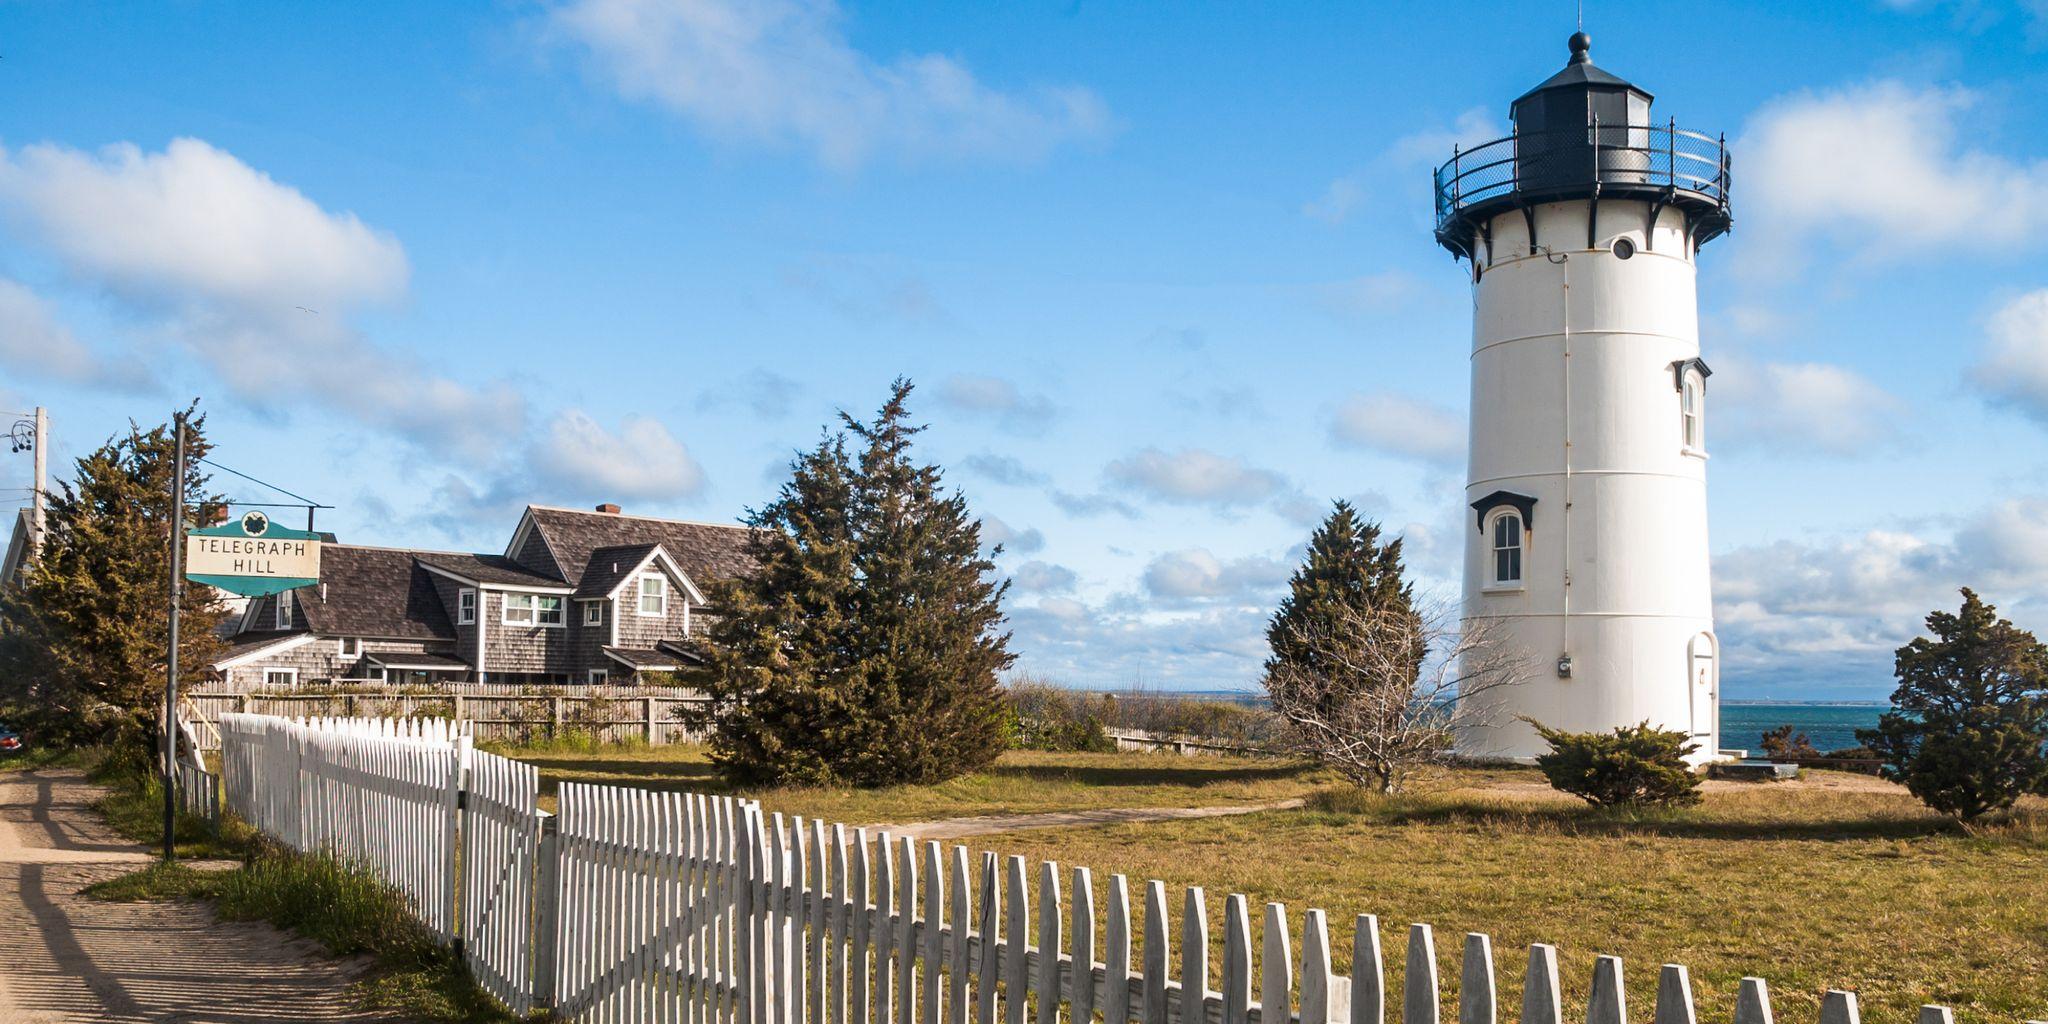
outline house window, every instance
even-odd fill
[[[477,593],[476,589],[464,588],[459,591],[458,598],[458,624],[472,624],[476,621]]]
[[[273,668],[264,670],[264,684],[267,689],[295,689],[298,675],[297,668]]]
[[[597,668],[588,670],[587,677],[587,683],[592,684],[605,684],[608,680],[608,670],[603,668]]]
[[[505,598],[502,620],[504,624],[555,627],[560,627],[564,624],[563,598],[557,596],[514,593],[508,593]]]
[[[657,575],[642,576],[638,582],[638,613],[643,616],[666,616],[666,584],[664,579]]]
[[[1493,521],[1492,540],[1493,559],[1491,586],[1513,586],[1521,584],[1524,528],[1522,518],[1518,513],[1510,511],[1497,515]]]
[[[361,656],[361,638],[340,638],[339,643],[339,655],[344,658],[353,658]]]
[[[295,603],[295,592],[287,590],[279,593],[277,599],[275,628],[281,630],[291,629],[293,624],[293,614]]]
[[[1703,382],[1696,370],[1688,370],[1684,376],[1681,392],[1682,436],[1684,449],[1691,452],[1700,452],[1704,450],[1703,435]]]
[[[585,625],[600,625],[604,623],[605,606],[603,602],[597,601],[588,601],[583,603],[584,607],[583,621]]]

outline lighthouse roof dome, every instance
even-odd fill
[[[1593,64],[1590,58],[1591,39],[1587,33],[1581,31],[1573,34],[1568,41],[1571,56],[1565,67],[1515,100],[1517,106],[1532,96],[1552,90],[1595,88],[1605,90],[1629,90],[1640,94],[1646,99],[1654,98],[1648,91]]]

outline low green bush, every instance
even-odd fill
[[[1528,719],[1552,749],[1537,758],[1537,765],[1555,789],[1580,797],[1597,806],[1685,805],[1699,802],[1698,779],[1684,759],[1699,748],[1683,733],[1652,728],[1647,721],[1608,732],[1575,733],[1553,729]]]

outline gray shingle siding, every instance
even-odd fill
[[[309,642],[224,669],[224,681],[228,689],[245,691],[262,686],[267,671],[275,669],[297,669],[299,686],[323,684],[339,678],[363,678],[366,674],[360,655],[344,658],[339,652],[339,638],[320,636]],[[362,652],[417,653],[454,653],[447,644],[428,641],[386,640],[364,640],[361,646]],[[468,676],[451,674],[446,677],[449,681],[458,681]]]

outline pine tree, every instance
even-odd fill
[[[1312,533],[1304,563],[1292,574],[1288,592],[1266,630],[1271,654],[1265,667],[1268,674],[1283,664],[1307,671],[1319,671],[1322,646],[1316,640],[1340,631],[1346,620],[1361,612],[1398,618],[1415,615],[1412,585],[1403,580],[1402,539],[1398,537],[1382,545],[1380,524],[1361,519],[1349,503],[1339,499],[1324,522]],[[1426,651],[1418,649],[1412,652],[1417,669]]]
[[[0,592],[0,693],[44,743],[100,742],[125,745],[145,754],[160,731],[168,636],[173,429],[168,424],[145,431],[133,426],[76,461],[76,479],[48,494],[47,531],[42,549],[20,574],[19,585]],[[197,685],[221,648],[217,630],[225,611],[208,587],[187,586],[181,608],[180,689]],[[210,449],[204,438],[204,417],[188,414],[188,472],[183,486],[188,524],[202,524],[204,512],[221,508],[221,497],[206,493],[207,477],[196,460]]]
[[[1858,739],[1886,761],[1886,771],[1934,809],[1967,820],[2008,808],[2026,793],[2048,793],[2048,646],[1996,615],[1996,609],[1965,587],[1959,613],[1934,612],[1925,621],[1933,637],[1920,637],[1896,651],[1895,664],[1899,684],[1891,697],[1895,709],[1883,715],[1875,729],[1858,731]]]
[[[1290,589],[1268,626],[1270,654],[1262,680],[1293,748],[1328,765],[1355,782],[1393,793],[1413,766],[1447,754],[1465,711],[1460,701],[1508,675],[1490,654],[1490,641],[1476,633],[1460,637],[1441,614],[1426,616],[1416,609],[1411,583],[1404,582],[1400,538],[1382,543],[1380,525],[1361,520],[1349,504],[1340,500],[1310,539],[1307,557],[1290,579]],[[1423,662],[1433,642],[1444,646],[1442,665],[1426,684],[1422,677]],[[1481,668],[1463,680],[1451,673],[1464,662]]]
[[[721,607],[705,677],[714,761],[728,778],[750,784],[841,782],[863,785],[935,782],[986,766],[1004,746],[1005,722],[996,673],[1012,664],[999,603],[1008,585],[989,582],[995,565],[981,554],[980,523],[971,517],[964,496],[943,491],[940,469],[915,463],[908,452],[919,427],[907,423],[910,382],[896,381],[889,400],[869,424],[841,414],[844,429],[792,463],[792,474],[774,502],[750,515],[758,572],[722,583],[713,599]]]

